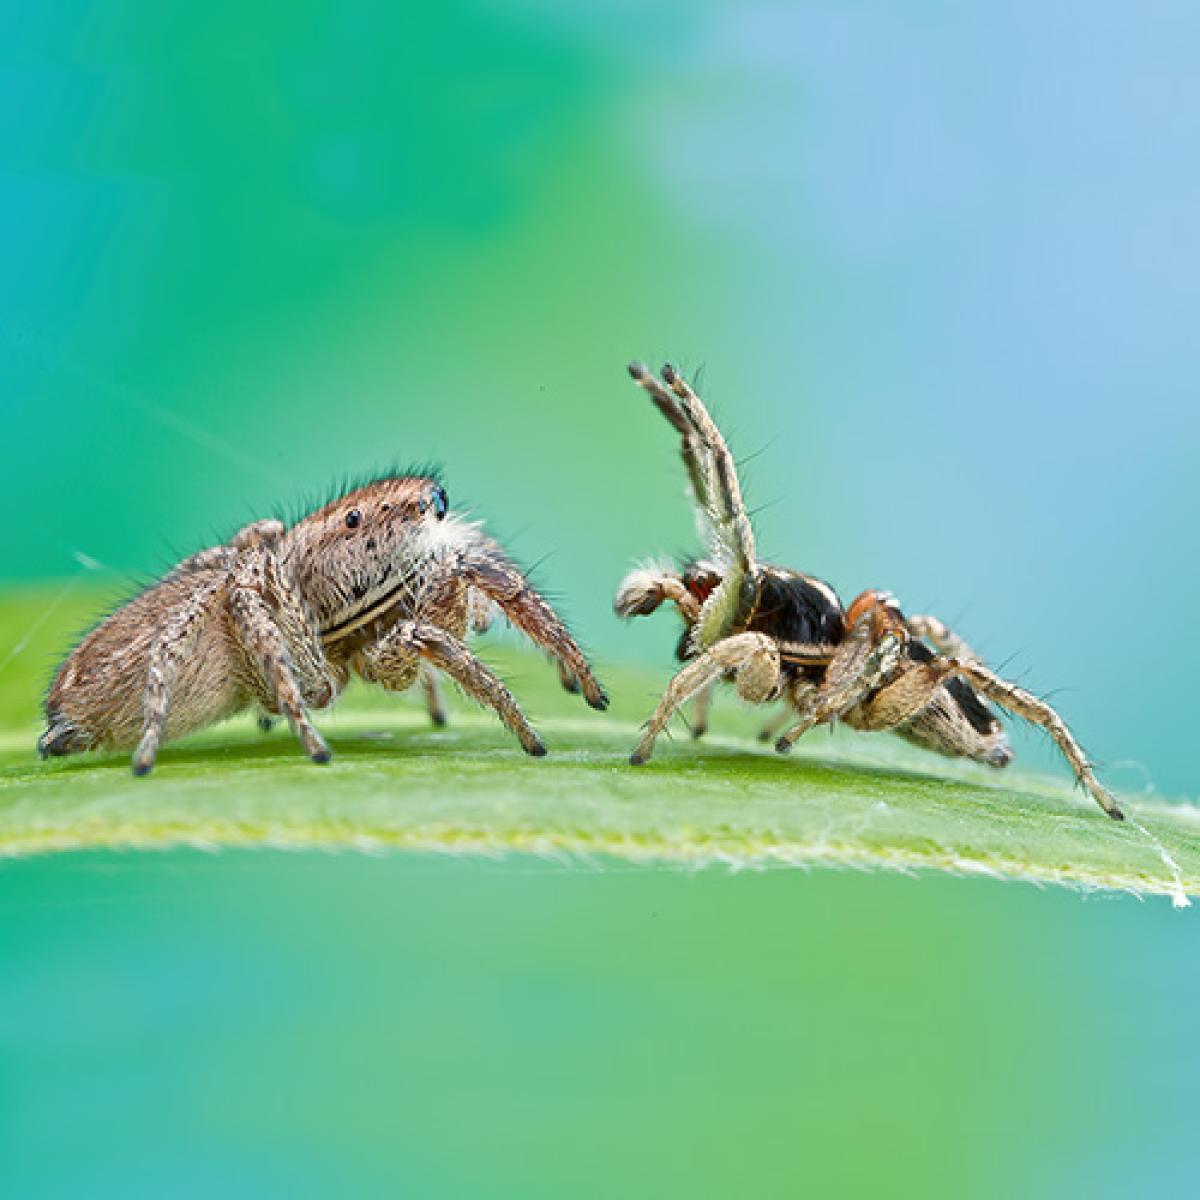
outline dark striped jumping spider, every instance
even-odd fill
[[[629,760],[643,765],[673,714],[691,697],[697,698],[696,734],[703,732],[711,690],[720,680],[730,680],[741,698],[753,703],[785,702],[785,716],[766,726],[764,740],[776,735],[790,715],[793,723],[779,735],[775,748],[786,753],[807,730],[840,721],[859,731],[890,731],[925,749],[1005,768],[1014,758],[1000,723],[987,701],[1044,729],[1056,743],[1081,783],[1110,818],[1124,819],[1114,797],[1097,781],[1091,764],[1059,714],[1047,703],[989,670],[966,643],[934,616],[905,616],[894,597],[883,591],[864,591],[846,609],[830,586],[810,575],[756,561],[754,532],[744,506],[735,466],[724,439],[694,390],[668,365],[658,380],[642,364],[632,364],[629,373],[682,438],[682,456],[700,524],[710,542],[709,556],[671,567],[642,567],[625,576],[613,605],[623,618],[653,613],[666,600],[674,603],[685,624],[677,654],[684,664],[669,685]]]
[[[245,526],[230,542],[194,554],[95,628],[62,663],[46,700],[48,727],[37,745],[42,757],[95,749],[132,749],[135,775],[151,771],[160,745],[256,705],[269,728],[270,714],[285,714],[311,760],[325,763],[331,755],[307,710],[326,707],[345,688],[352,674],[396,692],[421,682],[435,724],[445,722],[433,670],[445,673],[479,703],[492,708],[530,755],[541,756],[546,750],[507,687],[465,645],[468,628],[485,624],[493,605],[557,662],[563,685],[600,710],[608,701],[588,662],[559,617],[477,524],[449,511],[446,492],[435,477],[417,474],[382,478],[348,492],[287,528],[275,519]]]

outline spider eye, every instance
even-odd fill
[[[361,523],[361,512],[357,509],[352,509],[346,514],[345,521],[347,527],[353,529],[358,527]]]
[[[431,503],[434,514],[438,520],[442,520],[445,516],[448,510],[448,499],[444,488],[439,485],[435,485],[432,490],[431,495]]]

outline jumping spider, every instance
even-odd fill
[[[661,383],[640,363],[628,369],[682,439],[682,455],[700,526],[711,542],[711,557],[683,563],[679,570],[647,566],[629,573],[619,587],[613,606],[622,618],[651,614],[667,599],[675,604],[686,625],[677,653],[684,666],[674,676],[629,760],[636,766],[645,763],[672,715],[691,696],[697,699],[697,734],[703,731],[711,689],[721,679],[731,679],[739,696],[752,703],[786,702],[796,721],[777,738],[776,749],[786,753],[808,729],[837,720],[862,731],[890,731],[923,748],[1004,768],[1014,758],[1000,723],[984,699],[1047,730],[1072,767],[1077,779],[1111,818],[1124,819],[1115,799],[1096,779],[1091,764],[1059,714],[1045,702],[988,669],[966,643],[934,616],[904,616],[893,595],[866,590],[845,609],[831,587],[814,577],[756,561],[754,533],[743,503],[734,462],[721,434],[696,393],[670,366],[663,367]],[[769,738],[782,724],[773,721],[763,733]]]
[[[434,477],[404,474],[377,480],[349,492],[286,528],[279,520],[261,520],[240,530],[230,542],[194,554],[95,628],[62,663],[46,700],[48,727],[37,744],[42,757],[100,748],[134,748],[133,772],[141,776],[152,770],[160,742],[185,735],[256,704],[264,714],[285,714],[311,760],[327,762],[331,754],[306,711],[330,705],[353,674],[395,692],[421,681],[435,724],[445,722],[432,669],[449,675],[468,695],[494,710],[531,756],[546,750],[508,689],[463,643],[469,625],[484,625],[493,604],[557,662],[564,687],[582,693],[592,708],[605,709],[608,700],[581,651],[558,616],[477,524],[448,511],[447,493]]]

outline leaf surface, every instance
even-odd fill
[[[357,687],[318,721],[336,756],[326,768],[308,763],[286,727],[263,736],[249,714],[162,750],[158,770],[143,780],[130,776],[127,755],[105,754],[39,763],[34,753],[40,689],[86,602],[62,603],[48,620],[45,595],[0,600],[0,683],[0,854],[8,856],[99,847],[275,847],[368,851],[410,849],[497,854],[514,851],[699,865],[717,862],[743,867],[835,865],[868,869],[935,870],[1170,895],[1178,902],[1200,891],[1200,809],[1122,796],[1130,821],[1115,824],[1068,783],[1010,770],[1003,773],[922,754],[887,736],[811,733],[787,758],[753,738],[764,714],[727,703],[714,708],[713,733],[695,743],[681,722],[648,766],[632,769],[625,760],[666,672],[604,670],[615,703],[608,714],[593,713],[577,698],[560,692],[544,661],[508,646],[483,643],[482,653],[508,680],[550,748],[549,758],[529,760],[491,716],[464,703],[453,704],[449,728],[434,730],[414,699]]]

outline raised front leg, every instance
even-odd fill
[[[365,647],[355,658],[355,667],[365,679],[388,687],[412,685],[421,658],[453,678],[465,692],[479,703],[494,710],[503,722],[517,737],[524,750],[535,757],[545,755],[545,748],[507,687],[458,639],[444,629],[427,622],[407,621],[398,624],[380,640]]]
[[[631,376],[647,392],[660,412],[681,435],[683,458],[702,524],[711,532],[715,551],[722,565],[720,581],[701,606],[693,627],[692,646],[698,651],[714,645],[731,632],[749,600],[750,582],[756,573],[754,532],[743,502],[735,464],[725,440],[697,394],[669,364],[663,367],[661,383],[641,363],[632,363],[629,368]]]
[[[756,633],[741,633],[720,641],[682,668],[673,678],[629,759],[632,765],[642,765],[651,757],[655,741],[679,707],[700,690],[715,682],[728,672],[733,672],[735,687],[742,697],[752,703],[761,703],[771,698],[780,687],[780,662],[775,643],[767,636]]]

